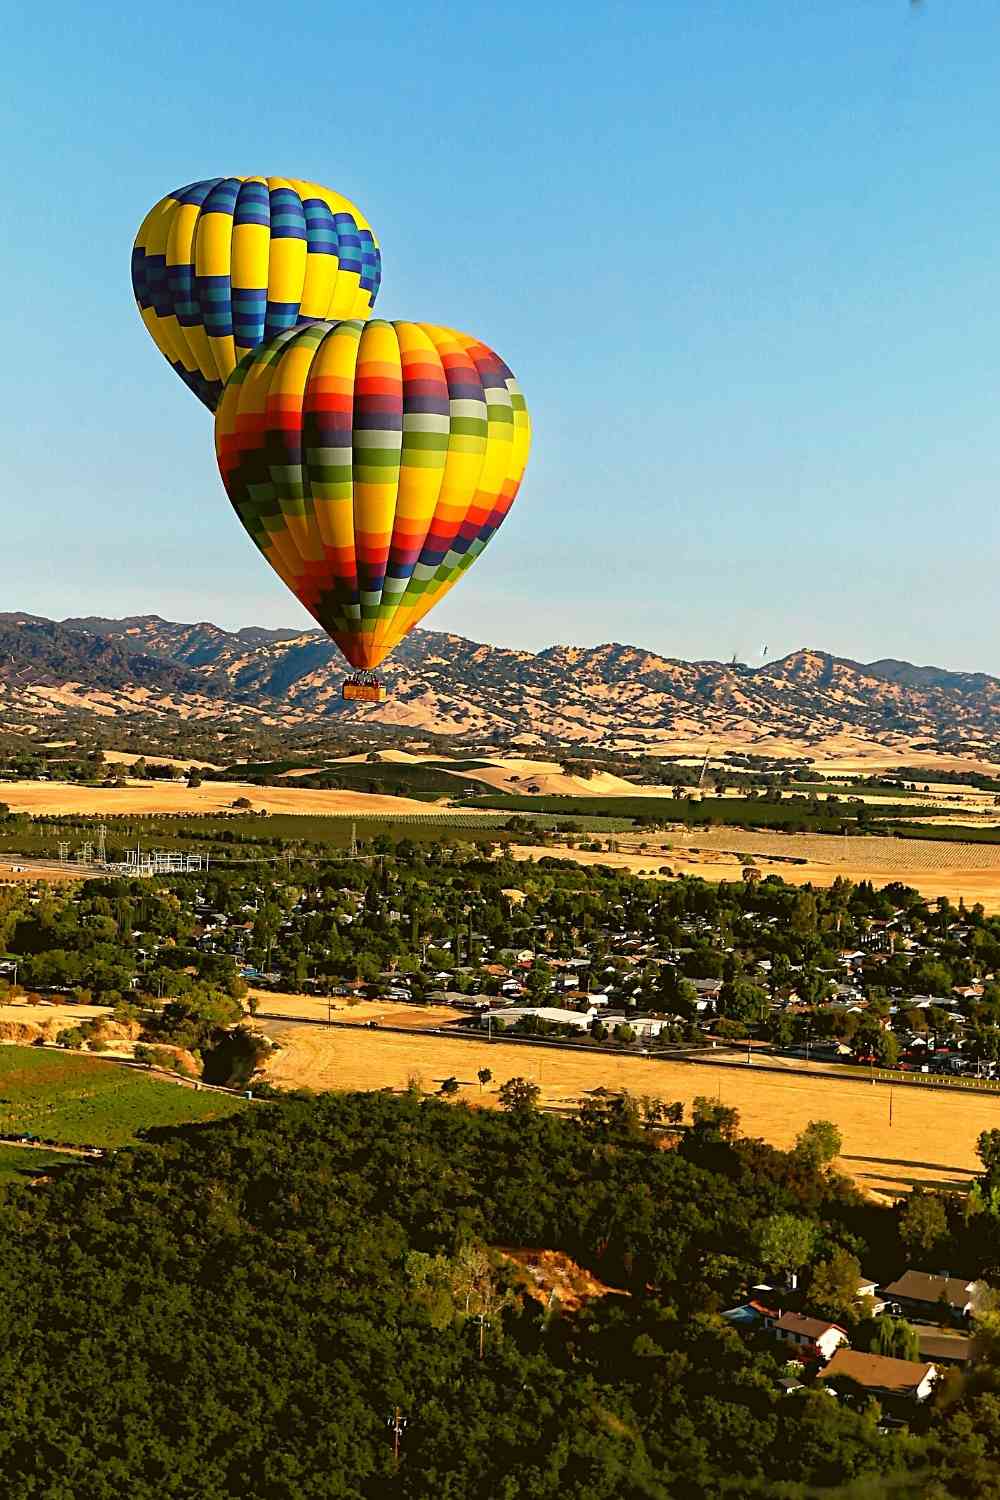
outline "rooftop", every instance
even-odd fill
[[[846,1339],[846,1332],[840,1326],[828,1321],[809,1317],[793,1312],[787,1312],[775,1321],[775,1327],[783,1331],[794,1333],[806,1338],[817,1339],[832,1330],[841,1333]]]
[[[849,1378],[864,1388],[900,1395],[912,1395],[936,1368],[932,1362],[916,1362],[840,1348],[826,1367],[823,1378],[828,1379],[838,1376]]]
[[[908,1270],[893,1282],[882,1289],[885,1294],[913,1301],[936,1304],[944,1300],[951,1307],[959,1310],[964,1309],[971,1299],[973,1283],[964,1279],[912,1270]]]

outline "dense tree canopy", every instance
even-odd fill
[[[5,1498],[329,1500],[352,1497],[474,1497],[674,1500],[801,1489],[865,1475],[870,1483],[925,1462],[924,1448],[877,1432],[877,1408],[850,1409],[817,1390],[792,1399],[780,1392],[778,1357],[763,1341],[745,1340],[717,1312],[761,1274],[760,1225],[796,1244],[791,1260],[823,1254],[831,1287],[853,1270],[852,1251],[898,1257],[892,1211],[866,1205],[845,1182],[790,1154],[707,1130],[689,1130],[680,1150],[668,1150],[631,1109],[610,1114],[601,1129],[522,1108],[500,1113],[438,1103],[414,1094],[275,1099],[220,1124],[159,1133],[149,1144],[0,1198],[0,1468]],[[575,1312],[526,1296],[524,1279],[500,1247],[559,1249],[617,1291]],[[993,1453],[990,1427],[975,1452]],[[942,1419],[958,1429],[966,1406]]]

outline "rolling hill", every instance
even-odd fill
[[[118,620],[90,617],[53,621],[22,613],[0,614],[0,705],[26,713],[54,712],[64,706],[110,714],[260,717],[271,724],[369,720],[380,726],[502,743],[561,743],[639,749],[693,736],[780,740],[805,748],[839,737],[851,736],[901,751],[907,747],[996,756],[1000,747],[1000,679],[885,659],[867,665],[805,647],[763,667],[675,659],[617,643],[588,648],[555,646],[536,653],[481,644],[455,635],[416,629],[385,669],[392,696],[378,709],[343,704],[339,691],[345,669],[335,649],[321,632],[248,628],[230,633],[210,623],[182,624],[151,615]]]

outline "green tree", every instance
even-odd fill
[[[1000,1181],[1000,1129],[995,1128],[982,1131],[978,1136],[976,1150],[983,1164],[985,1176],[988,1182]]]
[[[916,1361],[920,1358],[919,1337],[916,1330],[902,1318],[895,1318],[884,1314],[874,1320],[875,1327],[869,1346],[870,1352],[898,1359]]]
[[[941,1244],[948,1234],[948,1222],[943,1202],[937,1194],[915,1187],[900,1211],[898,1225],[900,1238],[911,1259],[919,1259],[927,1257]]]
[[[717,1100],[704,1096],[695,1096],[692,1105],[692,1133],[696,1142],[719,1141],[733,1142],[737,1138],[739,1127],[739,1113],[735,1108],[723,1105]]]
[[[742,976],[737,975],[724,983],[720,991],[718,1003],[719,1013],[731,1020],[743,1022],[763,1021],[767,1016],[770,1006],[770,999],[766,990],[759,985]]]
[[[851,1319],[859,1314],[858,1284],[861,1277],[861,1269],[857,1258],[841,1246],[836,1246],[827,1259],[817,1261],[812,1270],[809,1288],[809,1303],[819,1313],[832,1319]]]
[[[772,1270],[787,1275],[794,1280],[813,1255],[817,1237],[817,1227],[814,1222],[794,1213],[781,1212],[769,1216],[761,1225],[758,1236],[758,1247],[762,1263]]]
[[[840,1154],[842,1147],[842,1136],[837,1126],[828,1119],[811,1120],[797,1136],[794,1149],[797,1156],[811,1167],[816,1168],[827,1166]]]
[[[492,1070],[488,1067],[481,1067],[477,1073],[477,1077],[481,1090],[491,1082],[493,1077]]]
[[[499,1089],[499,1101],[502,1109],[512,1113],[530,1113],[536,1109],[542,1091],[538,1084],[521,1076],[516,1076],[506,1081]]]

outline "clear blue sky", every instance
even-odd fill
[[[211,174],[287,174],[320,180],[356,199],[376,228],[385,259],[378,313],[456,325],[492,343],[519,375],[535,421],[535,446],[518,502],[495,543],[427,623],[507,645],[631,641],[671,655],[759,658],[808,644],[864,659],[887,655],[998,672],[1000,434],[1000,4],[982,0],[644,0],[640,3],[336,4],[282,0],[134,6],[52,0],[8,15],[0,71],[7,211],[1,258],[9,355],[2,365],[4,606],[48,614],[152,612],[225,624],[299,624],[304,617],[232,516],[214,465],[210,419],[153,349],[131,301],[131,240],[146,210],[165,190]]]

